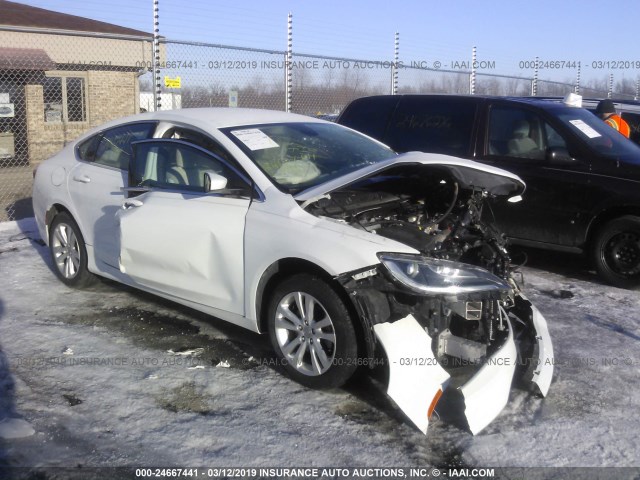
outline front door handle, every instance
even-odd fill
[[[73,178],[74,181],[82,183],[90,183],[91,180],[89,176],[85,175],[75,175]]]
[[[143,202],[139,200],[135,199],[128,199],[124,201],[122,208],[126,210],[132,208],[139,207],[143,205]]]

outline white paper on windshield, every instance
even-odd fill
[[[251,129],[236,130],[231,132],[233,135],[246,145],[249,149],[253,151],[277,147],[279,147],[279,145],[262,131],[256,128]]]
[[[601,134],[600,134],[590,126],[583,121],[578,119],[568,121],[577,128],[589,138],[594,138],[601,137]]]

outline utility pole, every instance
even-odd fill
[[[152,49],[153,61],[154,91],[155,89],[154,102],[154,111],[159,111],[161,108],[161,87],[160,64],[159,32],[159,0],[153,0],[153,17],[154,21]]]
[[[398,79],[399,52],[399,32],[395,32],[394,53],[394,61],[392,65],[391,95],[397,95]]]
[[[285,56],[285,112],[291,112],[292,100],[292,15],[291,11],[288,15],[287,30],[287,48]]]

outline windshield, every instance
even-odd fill
[[[636,162],[640,162],[640,148],[633,142],[629,140],[592,113],[586,110],[578,108],[568,108],[558,113],[558,118],[564,123],[592,148],[601,154],[618,158],[622,157],[627,158],[631,158]]]
[[[293,194],[339,177],[356,170],[388,159],[396,155],[391,149],[365,136],[335,124],[329,124],[309,122],[243,126],[221,129],[225,134],[240,147],[249,158],[283,191]]]

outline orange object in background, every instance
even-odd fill
[[[604,120],[608,125],[615,129],[627,138],[631,137],[630,136],[630,128],[628,124],[620,115],[614,114]]]

